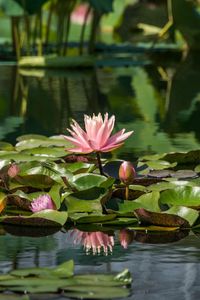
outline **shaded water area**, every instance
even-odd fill
[[[109,67],[75,71],[43,70],[18,69],[14,66],[0,65],[0,140],[6,140],[14,143],[17,136],[28,133],[38,133],[46,135],[61,134],[66,133],[66,128],[69,124],[72,117],[83,124],[83,115],[101,112],[108,112],[116,116],[116,130],[123,127],[136,132],[116,154],[127,159],[127,155],[131,158],[146,153],[151,153],[190,150],[199,148],[200,140],[199,124],[200,98],[199,88],[200,68],[199,55],[189,54],[186,58],[173,61],[167,59],[165,55],[160,54],[155,63],[143,66],[113,68]]]
[[[112,68],[108,67],[85,71],[29,70],[17,70],[15,65],[0,65],[0,140],[8,141],[14,143],[17,136],[28,133],[40,133],[48,136],[65,133],[72,117],[83,124],[83,114],[106,112],[116,115],[116,129],[125,128],[136,132],[126,143],[124,147],[119,150],[112,155],[126,159],[134,159],[140,154],[198,149],[200,144],[199,116],[200,108],[200,90],[199,86],[200,70],[200,58],[196,55],[189,54],[186,58],[173,61],[166,60],[165,55],[155,59],[155,63],[143,66]],[[138,300],[147,299],[151,300],[162,299],[179,299],[190,300],[197,299],[200,292],[199,280],[200,272],[200,238],[192,232],[165,233],[161,236],[157,234],[138,233],[132,232],[128,240],[130,244],[125,248],[121,244],[119,231],[110,231],[105,233],[112,239],[114,245],[108,249],[106,256],[102,249],[100,254],[87,253],[83,246],[83,242],[75,239],[72,231],[63,231],[37,238],[32,236],[34,232],[25,232],[21,229],[16,230],[8,226],[5,231],[1,228],[0,245],[0,273],[5,273],[16,268],[39,266],[54,266],[69,259],[74,259],[76,272],[101,272],[120,271],[125,268],[129,268],[133,277],[133,293],[129,298]]]

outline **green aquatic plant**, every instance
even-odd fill
[[[26,298],[19,298],[22,299],[30,299],[29,294],[31,298],[33,294],[37,294],[37,299],[43,298],[42,294],[45,293],[51,294],[52,293],[59,295],[62,293],[62,298],[65,299],[73,298],[78,299],[108,299],[123,298],[129,296],[132,279],[130,272],[126,269],[120,273],[114,274],[74,274],[74,264],[73,260],[69,260],[53,268],[41,267],[18,269],[14,270],[9,273],[0,276],[0,286],[2,299],[10,299],[11,294],[15,300],[19,293],[27,293]],[[8,291],[13,293],[7,293]]]
[[[200,150],[178,153],[166,153],[141,157],[134,163],[134,167],[129,163],[118,160],[102,159],[100,172],[95,155],[96,150],[106,152],[119,147],[131,132],[125,133],[121,131],[110,137],[114,124],[114,118],[109,119],[107,114],[103,122],[102,116],[87,119],[85,132],[77,124],[72,127],[72,136],[66,139],[61,136],[48,137],[40,135],[25,135],[18,138],[15,146],[5,142],[0,142],[0,223],[5,224],[13,224],[25,227],[60,228],[64,226],[95,226],[102,228],[131,228],[135,230],[164,231],[171,231],[184,230],[199,226],[199,209],[200,205],[199,176]],[[72,145],[73,141],[78,153],[72,154]],[[89,125],[95,125],[92,134]],[[129,190],[127,198],[126,186]],[[127,244],[124,239],[123,244]]]

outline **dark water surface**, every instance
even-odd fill
[[[81,272],[105,272],[116,272],[128,268],[131,272],[133,277],[132,294],[129,298],[138,300],[147,299],[173,299],[194,300],[199,299],[200,291],[199,279],[200,273],[200,239],[192,233],[183,239],[173,243],[163,243],[153,244],[153,242],[147,234],[140,237],[140,241],[134,240],[125,250],[120,244],[118,237],[119,232],[115,232],[114,243],[112,254],[109,250],[107,257],[103,251],[98,255],[86,255],[86,251],[81,244],[76,244],[72,237],[72,232],[59,232],[50,236],[37,238],[13,236],[9,234],[0,237],[0,273],[4,273],[13,269],[17,268],[39,266],[54,266],[69,259],[74,259],[76,273]],[[144,243],[149,240],[151,243]]]
[[[39,133],[49,135],[65,133],[72,117],[83,124],[83,115],[101,112],[107,112],[116,115],[116,129],[125,128],[136,132],[116,154],[124,157],[137,155],[143,153],[153,153],[197,149],[200,144],[199,116],[200,110],[200,56],[191,54],[180,61],[175,62],[167,61],[165,56],[161,56],[156,64],[143,67],[139,66],[126,68],[100,68],[86,71],[26,70],[18,70],[13,66],[0,65],[0,140],[10,141],[14,143],[17,136],[28,133]]]
[[[189,55],[184,59],[172,63],[161,57],[158,63],[153,65],[144,67],[114,68],[107,68],[83,71],[69,71],[17,70],[16,66],[1,64],[0,69],[0,140],[9,141],[14,143],[17,136],[28,133],[37,133],[49,135],[64,133],[70,122],[71,117],[83,123],[83,114],[101,113],[108,112],[116,115],[116,129],[125,128],[136,132],[117,153],[118,156],[131,159],[140,154],[148,153],[189,150],[199,148],[200,142],[199,116],[200,112],[200,58],[195,55]],[[126,267],[130,269],[133,277],[133,293],[130,299],[141,300],[169,300],[195,300],[200,298],[200,242],[199,237],[191,233],[186,236],[182,234],[177,237],[153,238],[146,235],[136,235],[126,250],[122,247],[118,238],[119,232],[115,233],[113,250],[108,252],[107,256],[101,251],[100,255],[93,255],[91,251],[88,256],[81,242],[75,244],[72,233],[66,232],[60,232],[44,237],[36,238],[6,234],[2,231],[0,238],[0,273],[5,273],[15,268],[38,266],[54,266],[68,259],[74,259],[76,272],[101,272],[120,271]]]

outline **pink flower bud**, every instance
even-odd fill
[[[131,184],[131,182],[132,184],[136,175],[136,172],[131,162],[127,161],[125,161],[120,165],[119,172],[119,177],[122,182],[127,185]]]
[[[20,171],[20,170],[18,166],[19,165],[13,164],[12,164],[9,168],[7,172],[9,177],[13,178],[17,176],[17,175]]]

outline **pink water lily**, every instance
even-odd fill
[[[34,199],[33,200],[30,205],[30,208],[32,212],[37,212],[47,209],[55,209],[55,205],[51,198],[48,194],[43,194],[45,195],[42,195]]]
[[[104,152],[109,152],[122,146],[124,142],[134,131],[126,132],[125,134],[125,129],[123,129],[111,136],[112,131],[114,127],[115,120],[115,116],[108,117],[108,113],[104,114],[104,120],[100,112],[97,116],[95,115],[91,116],[85,115],[84,119],[85,127],[85,132],[74,119],[71,124],[71,129],[68,130],[72,136],[64,136],[64,138],[73,144],[76,148],[67,149],[68,151],[77,153],[81,153]]]

